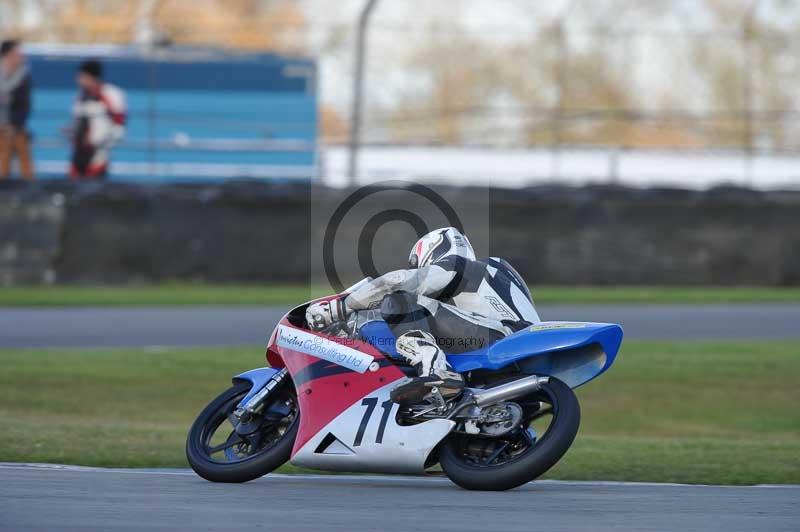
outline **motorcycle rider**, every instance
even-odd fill
[[[452,226],[431,231],[416,242],[409,256],[409,269],[392,271],[378,278],[366,281],[345,297],[309,305],[305,318],[312,329],[320,330],[335,322],[345,321],[352,312],[380,307],[382,313],[397,334],[396,351],[417,369],[419,376],[391,391],[391,400],[404,405],[419,403],[436,387],[445,399],[458,395],[464,386],[464,380],[447,362],[442,345],[448,346],[448,352],[455,353],[478,349],[540,320],[526,284],[510,264],[502,259],[493,257],[478,260],[467,237]]]

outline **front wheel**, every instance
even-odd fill
[[[258,478],[277,468],[289,460],[299,425],[299,410],[296,395],[290,382],[273,391],[264,401],[262,409],[253,415],[245,428],[241,426],[233,414],[238,404],[252,387],[250,382],[236,384],[214,399],[200,414],[191,428],[186,442],[186,456],[193,470],[208,481],[238,483]]]
[[[446,475],[454,482],[465,489],[478,490],[505,490],[514,488],[537,478],[557,463],[571,445],[578,431],[580,420],[580,406],[574,393],[564,382],[550,376],[549,382],[542,385],[537,392],[515,401],[523,410],[522,421],[518,429],[502,437],[492,438],[461,433],[453,433],[442,443],[439,453],[439,460]]]

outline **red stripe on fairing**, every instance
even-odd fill
[[[292,453],[292,456],[321,430],[340,414],[365,396],[393,381],[404,376],[401,370],[392,364],[381,367],[375,372],[369,370],[362,374],[353,371],[316,378],[301,384],[297,390],[300,413],[300,425]],[[293,377],[310,365],[320,360],[316,357],[275,345],[272,348],[278,352],[290,373]],[[362,341],[355,341],[347,346],[373,356],[379,364],[385,357],[371,345]],[[292,327],[284,322],[284,326]]]
[[[284,368],[285,364],[283,360],[275,347],[268,347],[266,354],[266,360],[270,367],[277,368]]]

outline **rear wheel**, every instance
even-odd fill
[[[194,423],[187,438],[186,455],[193,470],[203,478],[216,482],[245,482],[263,476],[289,460],[299,425],[299,411],[295,392],[290,382],[275,390],[264,400],[263,408],[250,419],[243,427],[232,413],[251,387],[250,382],[236,384],[212,401],[200,414]]]
[[[463,488],[475,490],[507,490],[536,479],[557,463],[571,445],[578,431],[580,420],[580,407],[574,392],[560,380],[552,377],[537,392],[515,401],[523,410],[522,422],[517,429],[506,435],[497,438],[453,432],[442,444],[439,453],[439,460],[446,475],[454,482]]]

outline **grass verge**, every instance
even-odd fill
[[[800,344],[791,342],[672,343],[626,342],[617,364],[603,377],[577,390],[583,409],[582,428],[572,449],[547,476],[551,478],[729,484],[800,483]],[[0,461],[24,461],[131,467],[186,466],[182,445],[189,426],[202,407],[226,386],[231,375],[264,363],[260,347],[190,349],[36,350],[0,350],[0,422],[4,428],[0,444]]]
[[[326,294],[326,290],[300,285],[226,285],[175,283],[152,285],[94,286],[13,286],[0,288],[0,307],[68,307],[91,306],[178,306],[201,305],[294,305]],[[536,304],[579,303],[630,303],[643,304],[676,303],[706,304],[711,303],[748,303],[771,302],[800,303],[800,287],[677,287],[659,286],[627,287],[531,286]]]

